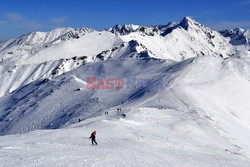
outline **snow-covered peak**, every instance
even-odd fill
[[[161,34],[161,36],[165,36],[169,34],[174,30],[176,29],[180,29],[180,28],[185,30],[186,31],[192,32],[192,31],[197,33],[201,31],[206,32],[211,32],[211,29],[198,22],[191,18],[192,17],[186,16],[188,17],[184,17],[181,21],[177,22],[171,22],[165,25],[161,25],[155,26]]]
[[[117,35],[125,35],[135,31],[140,27],[139,25],[129,24],[125,24],[123,25],[116,25],[112,28],[109,30],[111,32]]]
[[[2,43],[0,43],[0,57],[2,60],[19,56],[30,55],[27,57],[31,57],[31,55],[45,50],[49,48],[57,45],[61,43],[62,44],[70,40],[77,40],[90,33],[95,32],[94,30],[87,28],[58,28],[51,31],[45,32],[33,32],[25,34],[15,39],[12,39]],[[69,57],[73,57],[75,56],[71,56]]]
[[[94,30],[87,28],[57,28],[53,30],[46,32],[31,32],[23,35],[13,40],[9,40],[0,44],[0,48],[1,50],[9,48],[17,45],[22,46],[26,45],[27,46],[33,45],[33,46],[41,44],[46,46],[50,43],[57,41],[61,42],[62,41],[68,40],[74,38],[78,39],[78,38],[86,33],[93,32]]]
[[[32,32],[25,34],[14,40],[12,44],[10,45],[12,46],[17,44],[18,45],[25,45],[38,44],[48,42],[50,42],[58,38],[59,37],[64,35],[69,32],[73,30],[73,28],[58,28],[48,32]]]
[[[174,27],[179,23],[177,22],[171,22],[165,25],[150,25],[142,26],[130,24],[121,25],[117,25],[107,30],[110,32],[114,33],[114,34],[119,36],[126,35],[131,34],[129,33],[137,32],[145,35],[152,36],[156,34],[160,34],[167,30],[168,29]]]
[[[180,21],[179,26],[183,27],[185,30],[188,30],[189,27],[194,25],[198,25],[196,21],[195,21],[190,17],[185,17]]]
[[[186,17],[185,17],[181,20],[177,26],[177,27],[181,27],[186,30],[189,31],[193,31],[191,30],[198,31],[200,30],[205,31],[211,31],[211,29],[196,21],[192,18],[188,16]]]
[[[248,45],[246,44],[250,45],[250,31],[248,28],[247,30],[240,28],[237,28],[233,29],[229,29],[221,31],[219,32],[225,37],[229,37],[231,39],[230,43],[234,45]]]
[[[83,27],[85,28],[77,28],[73,29],[65,34],[65,35],[61,37],[61,40],[68,40],[73,38],[78,39],[82,36],[86,34],[86,33],[90,33],[95,31],[94,30],[87,28]]]
[[[176,28],[181,27],[186,30],[188,30],[190,26],[192,29],[192,27],[196,28],[203,27],[203,25],[197,22],[190,17],[189,16],[185,16],[180,22],[171,22],[165,25],[154,25],[142,26],[130,24],[120,25],[116,25],[112,28],[107,31],[109,31],[117,35],[126,35],[135,32],[140,32],[151,36],[155,34],[156,33],[161,33],[164,35],[168,34],[166,33],[168,32],[172,32],[172,30]]]

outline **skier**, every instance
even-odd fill
[[[90,137],[89,137],[90,139],[91,137],[92,145],[96,144],[97,146],[97,143],[95,139],[96,137],[96,131],[95,131],[93,132],[92,132]]]

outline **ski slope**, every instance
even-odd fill
[[[237,146],[229,143],[227,139],[220,136],[216,130],[211,128],[203,119],[195,118],[191,115],[178,111],[169,109],[147,108],[138,108],[127,113],[128,117],[125,119],[116,117],[116,112],[110,111],[108,116],[103,115],[83,122],[65,129],[34,131],[27,134],[4,136],[0,138],[0,142],[1,166],[64,166],[128,166],[175,166],[179,167],[184,166],[243,166],[247,167],[250,163],[248,159],[238,151],[241,149]],[[92,146],[89,137],[92,130],[97,130],[97,146]]]
[[[7,117],[10,124],[2,126],[8,128],[3,131],[11,134],[22,133],[37,129],[50,128],[58,130],[40,130],[20,135],[9,135],[0,137],[1,143],[2,160],[14,166],[18,164],[25,166],[58,166],[62,165],[105,166],[154,166],[249,166],[250,148],[248,144],[250,131],[249,126],[249,104],[245,101],[249,96],[249,73],[244,74],[228,70],[234,67],[238,68],[242,66],[232,66],[232,64],[244,63],[244,68],[249,69],[249,59],[243,60],[236,58],[222,59],[218,57],[205,56],[178,63],[154,60],[145,60],[141,66],[134,66],[144,60],[112,60],[90,64],[94,67],[83,66],[71,72],[66,73],[52,81],[48,81],[39,84],[35,83],[38,87],[31,84],[23,90],[18,90],[14,96],[19,103],[13,111]],[[90,75],[112,77],[122,76],[128,74],[132,75],[136,73],[138,77],[160,76],[164,78],[164,83],[169,83],[161,90],[154,90],[149,81],[143,89],[135,90],[84,90],[86,83],[83,79]],[[91,146],[88,137],[93,130],[97,130],[97,138],[98,146]],[[123,113],[127,115],[125,119],[121,117],[121,113],[117,112],[115,108],[121,108]],[[114,74],[112,65],[121,67]],[[20,158],[13,162],[13,155]],[[86,118],[78,124],[79,118]],[[45,92],[50,92],[53,87],[53,92],[49,95]],[[108,116],[103,115],[105,111],[109,112]],[[139,74],[142,67],[145,71]],[[7,98],[1,102],[9,102]],[[97,71],[102,67],[102,73]],[[21,115],[15,115],[25,110]],[[81,91],[74,91],[81,87]],[[65,98],[70,93],[71,97]],[[43,98],[38,100],[34,97]]]

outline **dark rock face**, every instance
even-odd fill
[[[240,29],[241,28],[237,28],[233,29],[220,31],[220,34],[224,36],[225,37],[229,37],[231,39],[230,42],[231,44],[236,45],[248,45],[246,44],[250,45],[250,40],[247,36],[247,34],[246,36],[248,30]]]

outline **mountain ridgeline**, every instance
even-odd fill
[[[225,103],[233,94],[240,99],[250,95],[242,89],[249,90],[250,70],[249,56],[250,40],[249,30],[244,30],[239,28],[217,32],[196,21],[188,16],[179,22],[172,22],[165,25],[146,26],[130,25],[116,25],[112,28],[99,31],[87,28],[60,28],[47,32],[32,32],[15,39],[11,39],[0,44],[0,135],[23,133],[38,129],[53,129],[67,126],[80,119],[85,119],[100,115],[103,111],[107,111],[117,107],[128,108],[148,107],[165,108],[170,108],[189,112],[204,109],[205,103],[200,103],[197,96],[187,93],[186,89],[195,85],[200,88],[191,92],[203,89],[209,92],[210,85],[215,90],[228,89],[233,85],[239,83],[245,84],[245,88],[239,86],[238,90],[244,94],[234,94],[233,89],[222,95],[218,95]],[[110,90],[86,90],[86,77],[124,79],[124,85],[128,84],[126,78],[146,78],[143,84],[132,89]],[[236,106],[231,107],[230,114],[249,126],[249,114],[244,113],[250,106],[244,104],[239,113]],[[157,84],[161,87],[161,91],[153,88]],[[222,86],[224,81],[229,85]],[[228,112],[222,107],[223,112]],[[222,119],[218,115],[218,120]]]

